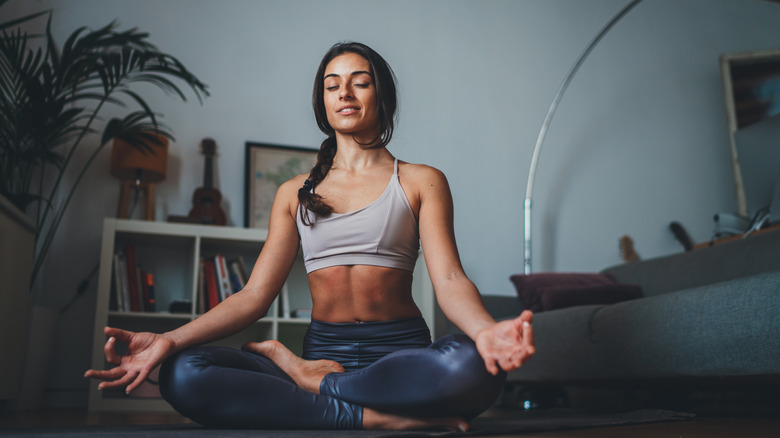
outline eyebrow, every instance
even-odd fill
[[[373,77],[373,75],[368,71],[364,71],[360,70],[362,71],[355,71],[350,74],[350,76],[355,76],[361,74],[366,74]],[[333,73],[325,75],[323,79],[327,79],[329,77],[340,77],[340,75]]]

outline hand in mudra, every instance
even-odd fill
[[[105,380],[98,385],[98,389],[125,387],[128,394],[143,383],[151,371],[161,363],[168,356],[174,352],[175,348],[174,344],[170,339],[158,334],[146,332],[138,333],[107,327],[103,330],[109,338],[104,347],[104,352],[108,362],[117,366],[109,370],[89,370],[85,373],[85,377],[95,378]],[[123,355],[116,354],[116,341],[128,344],[127,352]]]
[[[478,333],[475,340],[478,351],[484,360],[488,372],[495,375],[501,370],[508,372],[518,368],[532,356],[535,352],[532,323],[532,311],[527,310],[522,312],[520,316],[514,319],[499,322],[492,326],[482,330]]]

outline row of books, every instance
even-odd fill
[[[209,310],[231,295],[243,289],[248,279],[247,270],[243,260],[239,257],[228,259],[218,253],[215,257],[201,258],[198,291],[198,313],[203,313]],[[288,288],[285,282],[280,293],[280,303],[278,307],[278,316],[284,318],[311,318],[311,309],[307,308],[301,309],[291,309]]]
[[[138,263],[134,246],[128,242],[114,254],[115,308],[121,312],[157,312],[155,297],[154,276]],[[248,272],[242,257],[227,258],[221,254],[217,254],[212,257],[202,257],[199,264],[197,312],[201,314],[211,309],[231,295],[243,289],[248,280]],[[291,309],[288,287],[285,283],[281,291],[277,317],[286,318],[310,318],[312,312],[310,308]]]
[[[200,266],[198,292],[198,313],[203,313],[211,309],[231,295],[241,290],[246,284],[248,277],[246,267],[242,258],[238,257],[227,259],[222,254],[218,254],[212,257],[203,257],[200,261]]]
[[[127,244],[115,253],[113,262],[114,268],[114,274],[116,309],[121,312],[156,312],[154,284],[154,277],[152,273],[145,270],[136,260],[135,247],[131,244]]]

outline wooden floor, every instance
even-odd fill
[[[506,437],[541,438],[591,438],[595,437],[608,438],[626,437],[635,438],[719,438],[723,437],[758,438],[780,438],[780,418],[732,418],[726,417],[700,417],[688,421],[629,426],[620,426],[612,427],[511,435],[502,435]],[[13,413],[0,416],[0,436],[4,429],[26,427],[137,424],[159,424],[186,423],[190,421],[176,414],[144,413],[119,414],[115,413],[90,413],[78,411],[56,411],[32,413]]]
[[[635,391],[567,388],[565,405],[575,409],[599,410],[604,413],[626,412],[642,409],[662,409],[696,414],[695,418],[691,420],[661,423],[521,434],[500,435],[504,437],[543,438],[615,438],[619,437],[642,438],[733,438],[780,438],[780,387],[773,385],[765,385],[759,389],[733,391],[729,390],[705,391],[678,390],[643,390]],[[144,425],[190,423],[191,421],[175,413],[100,413],[76,411],[14,412],[0,407],[0,437],[9,429],[72,426],[105,425]],[[523,415],[517,396],[510,398],[501,397],[496,405],[482,416],[494,417]]]

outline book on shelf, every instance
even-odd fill
[[[114,280],[116,304],[116,310],[122,312],[126,311],[130,308],[126,298],[128,296],[127,285],[126,262],[124,252],[121,250],[114,254]]]
[[[245,266],[242,257],[236,257],[228,260],[228,265],[230,276],[233,286],[234,292],[241,291],[246,284],[248,279]]]
[[[141,274],[143,289],[143,298],[144,310],[148,312],[156,312],[156,303],[154,283],[154,278],[152,273],[149,273],[142,270],[142,276]]]
[[[215,307],[220,302],[219,289],[216,276],[215,264],[213,259],[209,258],[205,258],[201,260],[204,283],[205,309],[209,310]]]
[[[113,263],[116,310],[120,312],[156,312],[154,290],[154,277],[152,273],[145,270],[137,261],[134,245],[126,244],[114,254]]]
[[[137,269],[135,254],[135,249],[133,245],[128,243],[124,245],[124,250],[127,268],[126,270],[128,282],[129,300],[129,309],[124,309],[136,312],[141,311],[143,307],[140,307],[141,300],[139,286],[139,275]]]
[[[198,282],[198,312],[203,314],[231,295],[243,289],[247,282],[246,269],[242,257],[227,258],[220,253],[213,256],[201,257],[199,265]]]
[[[197,303],[197,313],[202,314],[209,308],[206,302],[206,297],[205,286],[204,273],[203,262],[204,261],[200,260],[198,266],[198,280]]]
[[[228,271],[226,260],[221,254],[217,254],[214,258],[215,269],[220,296],[220,301],[221,301],[229,297],[233,292],[233,288]]]

